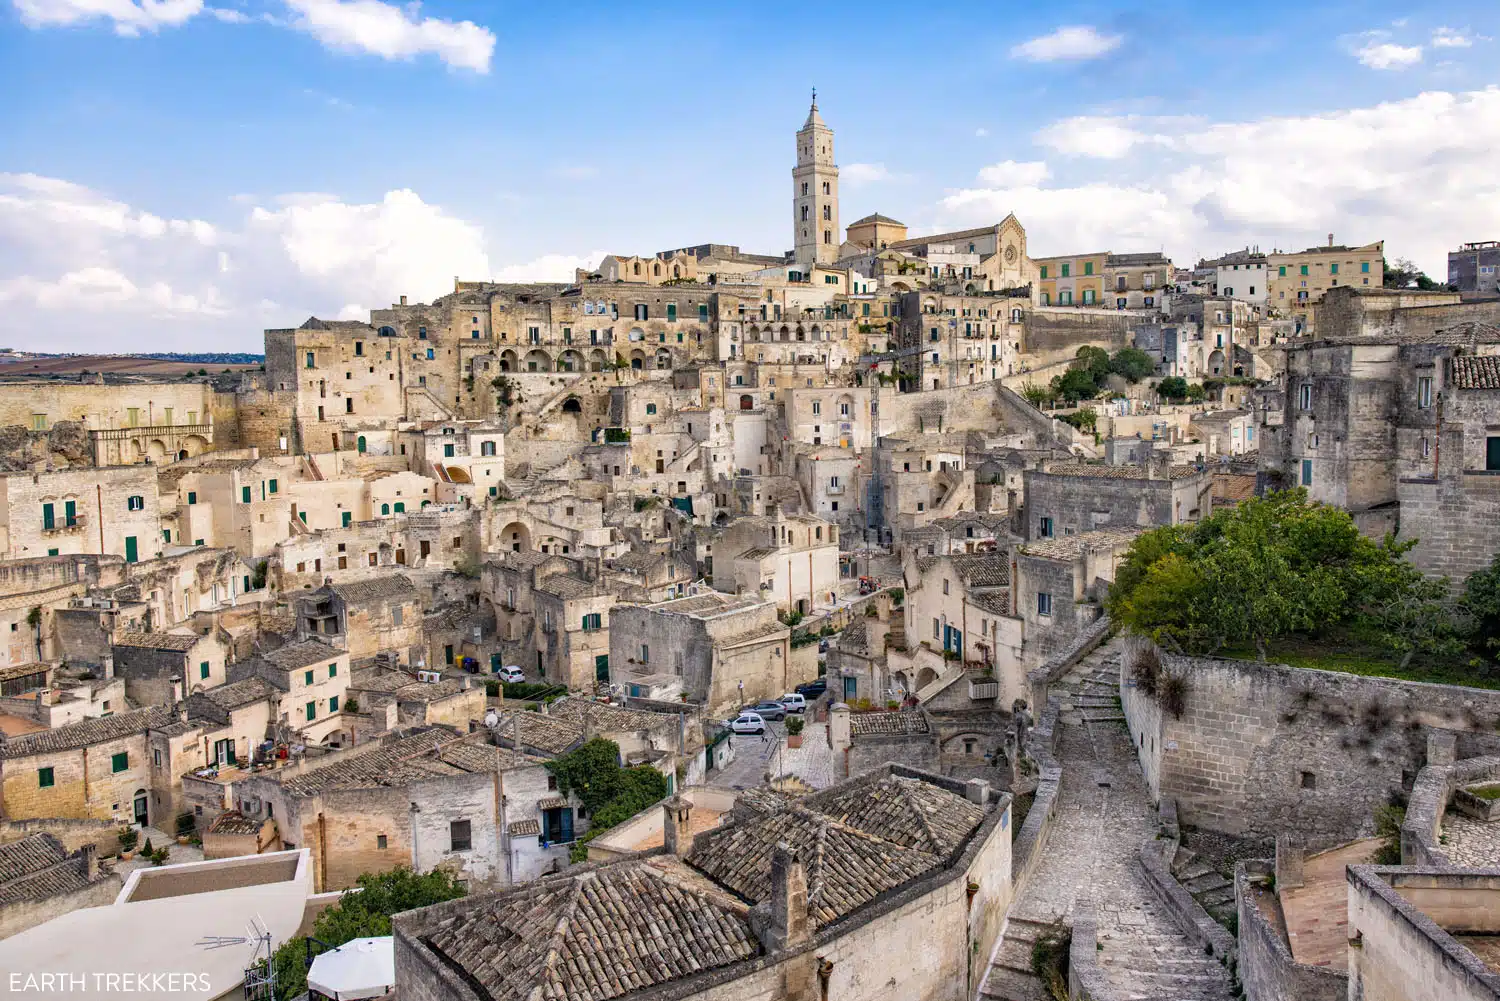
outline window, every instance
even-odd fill
[[[1053,519],[1050,517],[1041,517],[1039,523],[1039,536],[1042,538],[1052,538],[1054,534],[1053,525]]]
[[[1313,460],[1304,458],[1301,462],[1301,485],[1305,487],[1312,485]]]
[[[640,661],[644,664],[649,663],[649,644],[641,644],[641,652]]]
[[[1066,278],[1070,276],[1070,263],[1061,263],[1060,277]]]
[[[946,595],[950,594],[950,581],[947,579],[943,579],[943,594]]]
[[[210,676],[210,662],[200,662],[200,679],[208,679]]]
[[[1037,597],[1037,615],[1048,616],[1052,615],[1052,595],[1047,592],[1038,592]]]
[[[1094,267],[1093,262],[1084,262],[1084,275],[1087,276],[1093,275],[1094,271]]]
[[[1335,275],[1339,273],[1339,264],[1335,262],[1330,264],[1330,274]]]
[[[1500,437],[1486,437],[1486,471],[1500,471]]]
[[[1287,266],[1279,266],[1279,277],[1286,277],[1287,273]]]
[[[251,491],[251,487],[247,486],[242,486],[241,491],[242,503],[251,503],[252,498]]]
[[[1370,270],[1370,262],[1361,262],[1361,273],[1369,274]]]
[[[584,615],[582,621],[582,627],[584,631],[596,631],[602,628],[602,613],[590,613]]]
[[[455,445],[452,443],[444,443],[444,457],[451,458],[455,456]]]
[[[307,351],[305,358],[305,367],[309,369],[315,368],[315,352]]]
[[[1304,383],[1299,388],[1299,405],[1301,410],[1310,410],[1312,403],[1312,385],[1309,383]]]
[[[54,771],[53,767],[43,767],[38,769],[38,782],[39,788],[48,788],[54,786]]]
[[[189,491],[187,494],[187,503],[189,506],[197,504],[197,495],[195,491]]]
[[[1309,266],[1304,264],[1300,266],[1299,272],[1301,276],[1307,276],[1309,273]]]
[[[335,695],[330,697],[329,702],[329,712],[339,712],[339,697]]]
[[[646,406],[646,415],[653,415],[657,414],[657,406],[653,403],[648,403]]]
[[[120,752],[112,755],[111,764],[113,773],[118,773],[127,770],[129,766],[129,756],[128,752]]]
[[[311,669],[304,672],[304,681],[306,685],[310,685],[314,684],[314,673]]]
[[[316,717],[316,702],[308,702],[305,706],[305,719],[308,721],[313,721]]]
[[[43,503],[42,510],[43,530],[52,530],[56,528],[54,504],[50,503]]]
[[[377,836],[377,849],[384,850],[388,848],[388,839],[387,835],[381,834]]]
[[[1095,301],[1095,291],[1091,289],[1087,289],[1083,291],[1083,305],[1092,305]]]
[[[1316,778],[1315,773],[1303,770],[1300,774],[1300,784],[1302,788],[1311,790],[1316,788]]]
[[[468,820],[450,821],[450,851],[467,851],[471,849],[471,822]]]
[[[127,498],[127,511],[140,511],[144,509],[144,498],[140,495],[132,495]]]
[[[1418,407],[1423,409],[1430,408],[1433,403],[1432,377],[1419,377],[1417,381],[1417,399]]]

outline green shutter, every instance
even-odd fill
[[[332,678],[337,676],[337,663],[333,664],[330,664],[328,668],[328,676]]]
[[[210,662],[200,662],[200,679],[208,679],[210,675]]]
[[[129,763],[129,759],[128,752],[120,752],[112,755],[112,772],[117,773],[127,770]]]
[[[1040,278],[1045,281],[1048,277],[1048,266],[1043,265],[1040,269]]]
[[[43,526],[43,530],[51,530],[55,528],[55,519],[54,506],[51,502],[42,504]]]
[[[242,487],[242,503],[251,503],[252,497],[251,488],[249,485]]]
[[[277,479],[270,479],[268,482],[269,492],[275,495],[278,491],[278,483]]]
[[[332,696],[329,700],[329,712],[337,712],[339,709],[339,696]]]
[[[341,513],[341,523],[342,527],[346,527],[350,526],[352,519],[352,512],[345,511]]]
[[[305,707],[305,716],[307,721],[313,721],[316,717],[316,702],[308,702]]]
[[[406,511],[404,502],[396,502],[394,505],[394,511],[397,513],[403,513]]]
[[[314,672],[308,669],[305,673],[305,684],[310,685],[314,684]]]
[[[54,771],[53,767],[44,767],[38,769],[38,780],[40,788],[48,788],[54,786]]]
[[[195,505],[197,502],[197,495],[195,491],[189,491],[187,495],[187,501],[188,505]]]
[[[138,548],[137,539],[134,535],[125,538],[124,542],[126,562],[133,563],[138,561]]]
[[[64,509],[65,525],[72,528],[76,523],[77,515],[76,502],[72,500],[64,501]]]

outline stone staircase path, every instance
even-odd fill
[[[1036,869],[1011,909],[1003,941],[980,994],[996,1001],[1034,1001],[1048,996],[1030,969],[1030,946],[1039,930],[1058,917],[1070,924],[1075,900],[1091,899],[1096,910],[1100,968],[1120,1001],[1231,1001],[1236,997],[1228,970],[1182,933],[1149,886],[1137,860],[1140,845],[1156,835],[1158,821],[1119,709],[1118,668],[1121,644],[1117,638],[1084,657],[1050,689],[1060,703],[1057,756],[1065,774],[1055,824]]]

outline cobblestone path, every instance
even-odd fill
[[[1044,1001],[1048,996],[1030,969],[1031,943],[1056,919],[1070,925],[1075,904],[1092,899],[1097,915],[1099,963],[1119,999],[1162,1001],[1228,1001],[1234,997],[1228,971],[1182,934],[1150,889],[1137,861],[1140,847],[1157,832],[1157,817],[1118,708],[1117,641],[1086,656],[1051,692],[1062,700],[1057,755],[1064,772],[1063,791],[1050,837],[1031,879],[1012,907],[1004,941],[982,989],[982,996],[1003,1001]]]

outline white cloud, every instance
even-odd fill
[[[999,175],[1007,184],[989,183],[952,192],[937,205],[942,228],[980,225],[1013,210],[1029,230],[1029,243],[1037,254],[1083,252],[1108,248],[1124,252],[1164,248],[1180,262],[1249,243],[1298,249],[1323,242],[1330,230],[1339,242],[1360,243],[1386,239],[1388,256],[1410,257],[1434,275],[1446,274],[1446,252],[1460,234],[1500,231],[1500,176],[1492,169],[1493,151],[1500,143],[1500,86],[1467,93],[1428,92],[1409,99],[1321,115],[1215,123],[1154,119],[1150,140],[1174,151],[1173,162],[1112,163],[1099,175],[1068,186],[1026,187],[1024,174]],[[1121,118],[1113,123],[1127,132],[1140,123]]]
[[[248,23],[253,19],[248,15],[238,10],[230,8],[207,8],[206,13],[223,23],[238,24]]]
[[[988,128],[980,127],[975,130],[974,136],[978,138],[983,138],[989,135]]]
[[[1134,127],[1135,119],[1129,116],[1118,118],[1095,116],[1078,116],[1057,122],[1040,130],[1034,137],[1035,143],[1066,155],[1111,159],[1123,158],[1138,145],[1153,139]]]
[[[606,255],[607,251],[597,250],[580,255],[572,255],[556,253],[546,254],[527,262],[504,266],[491,276],[493,280],[500,282],[572,282],[577,268],[595,270]]]
[[[12,0],[22,22],[33,28],[73,25],[98,19],[109,20],[119,35],[133,36],[145,31],[156,31],[159,27],[179,25],[200,13],[203,8],[203,0]]]
[[[1013,47],[1010,51],[1012,57],[1034,62],[1077,61],[1098,58],[1118,48],[1124,39],[1118,35],[1103,35],[1091,26],[1074,25],[1061,27],[1052,33],[1032,39]]]
[[[981,183],[990,187],[1009,188],[1038,187],[1050,175],[1047,163],[1038,161],[1026,162],[1007,160],[982,168],[978,173],[978,178]]]
[[[883,162],[873,163],[852,163],[840,166],[839,173],[841,181],[847,186],[854,187],[875,183],[901,180],[905,179],[905,175],[890,171]]]
[[[1423,54],[1422,46],[1404,46],[1390,42],[1380,42],[1372,41],[1355,52],[1359,62],[1368,67],[1379,70],[1401,70],[1421,62]]]
[[[1472,46],[1473,39],[1466,30],[1461,31],[1445,27],[1441,27],[1432,32],[1431,45],[1436,48],[1468,48]]]
[[[295,15],[292,26],[311,35],[328,47],[367,52],[388,59],[408,59],[425,54],[436,55],[451,67],[489,73],[496,37],[491,31],[466,20],[457,22],[420,16],[420,3],[412,3],[403,8],[377,0],[285,0]]]
[[[8,304],[0,321],[0,337],[15,346],[57,350],[118,350],[121,343],[150,343],[153,347],[258,350],[261,327],[293,325],[312,313],[332,317],[390,302],[403,293],[421,301],[451,291],[453,276],[487,277],[489,262],[481,229],[402,189],[369,204],[350,204],[329,195],[305,194],[226,201],[228,223],[174,219],[136,208],[76,183],[28,174],[0,174],[0,299]]]

